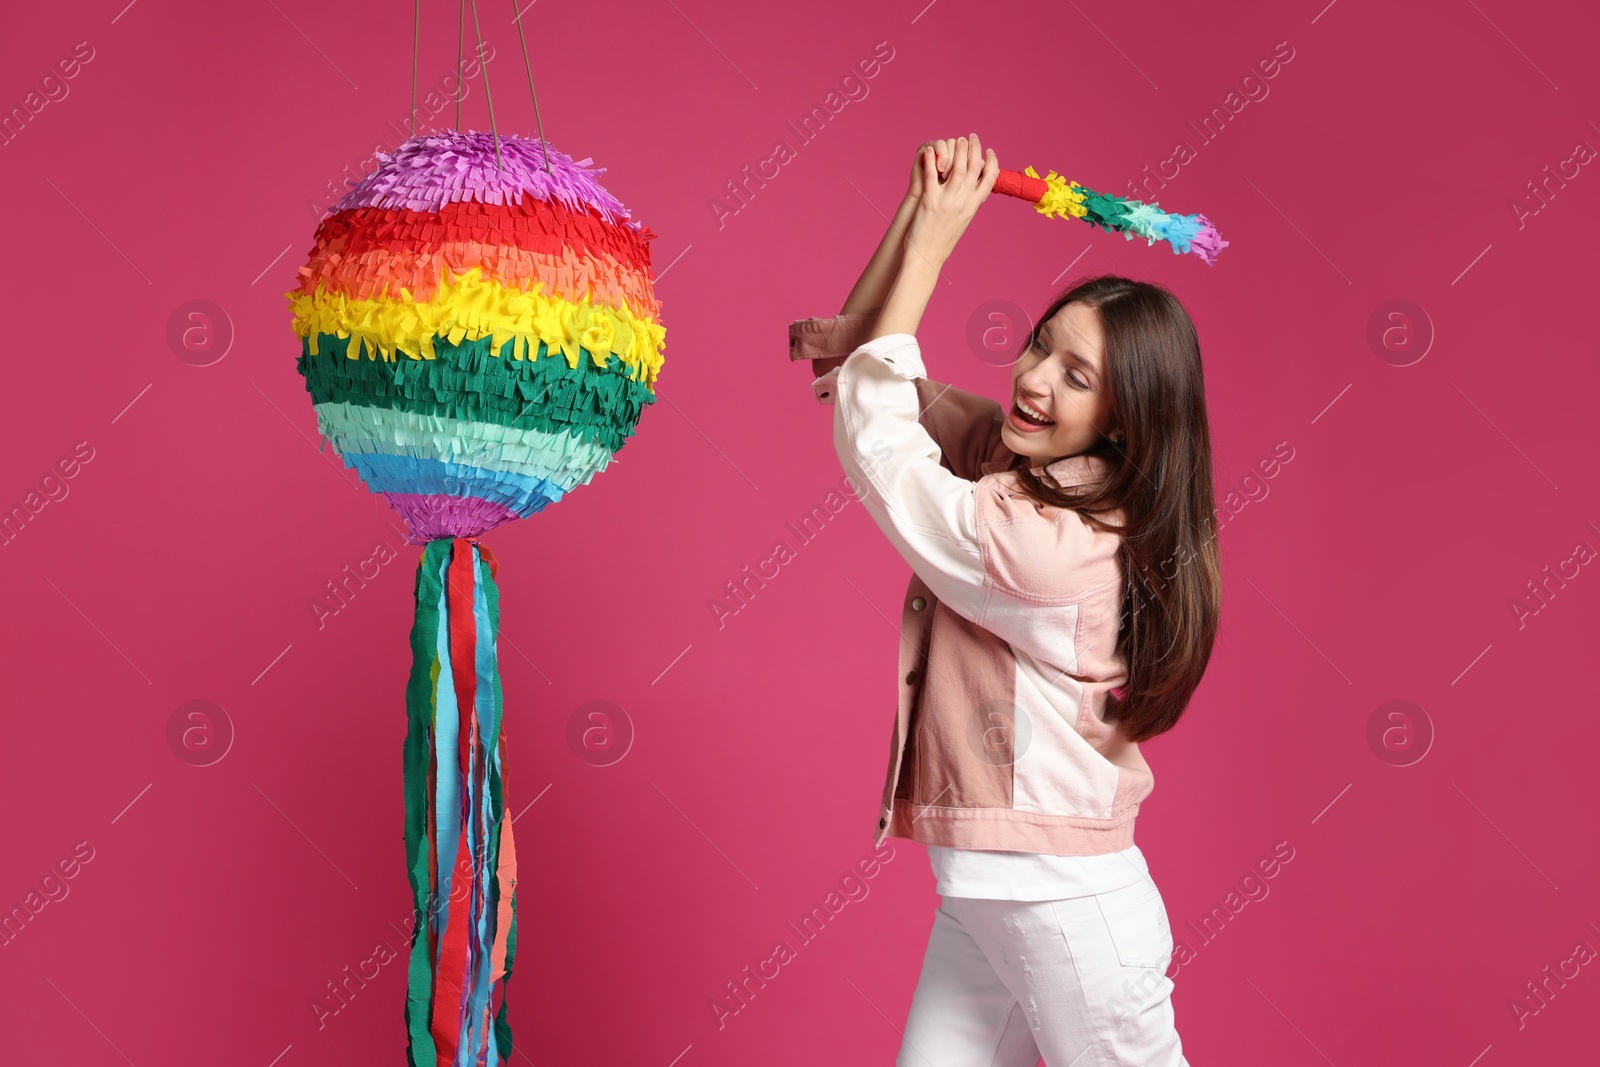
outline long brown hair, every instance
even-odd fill
[[[1041,504],[1074,510],[1091,526],[1121,534],[1119,557],[1125,578],[1122,622],[1116,647],[1127,663],[1127,685],[1109,693],[1105,713],[1132,742],[1145,741],[1172,728],[1186,708],[1208,662],[1219,624],[1221,581],[1217,547],[1211,448],[1198,336],[1189,317],[1173,293],[1158,285],[1107,274],[1080,280],[1056,297],[1033,327],[1027,342],[1031,346],[1041,327],[1065,305],[1076,300],[1096,310],[1102,328],[1104,380],[1110,394],[1111,423],[1087,452],[1107,460],[1107,476],[1098,483],[1066,490],[1040,479],[1023,460],[1014,467],[1023,490]],[[1109,525],[1097,516],[1121,508],[1123,525]],[[1106,434],[1120,430],[1122,441],[1111,441]]]

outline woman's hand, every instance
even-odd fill
[[[932,149],[935,159],[935,168],[942,182],[953,159],[954,149],[957,138],[945,138],[925,142],[919,146],[913,163],[907,192],[904,199],[908,202],[914,203],[920,200],[924,186],[923,171],[923,155],[925,150]]]
[[[917,167],[911,185],[916,190],[917,204],[908,232],[908,246],[917,254],[936,265],[944,263],[979,207],[993,189],[999,170],[997,158],[992,148],[984,155],[977,134],[965,137],[925,143],[919,147]]]

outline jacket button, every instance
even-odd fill
[[[907,684],[913,684],[917,678],[917,672],[914,669],[907,674],[906,679]]]
[[[884,828],[887,824],[887,819],[881,817],[878,824],[879,828]]]
[[[923,610],[926,606],[926,599],[920,596],[917,596],[912,600],[911,605],[913,609],[918,611]]]

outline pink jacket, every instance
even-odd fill
[[[1040,506],[1020,490],[1012,465],[1020,460],[1000,440],[1004,410],[993,400],[927,379],[916,337],[898,333],[867,341],[878,314],[873,312],[797,321],[790,326],[791,360],[849,357],[812,383],[818,401],[835,406],[834,445],[858,498],[913,570],[902,612],[898,710],[874,844],[891,835],[951,847],[1074,855],[1117,852],[1132,845],[1136,810],[1153,788],[1153,774],[1136,746],[1103,717],[1107,691],[1126,682],[1126,665],[1115,650],[1124,591],[1116,535],[1093,530],[1074,511]],[[1082,454],[1053,461],[1047,469],[1063,485],[1081,484],[1104,473],[1104,460]]]

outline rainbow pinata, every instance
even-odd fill
[[[636,428],[663,361],[664,330],[652,288],[649,242],[656,237],[595,180],[602,171],[530,138],[498,137],[489,133],[449,131],[412,137],[387,156],[321,220],[298,287],[285,294],[303,347],[297,365],[313,401],[320,432],[369,487],[404,517],[414,544],[445,537],[475,537],[508,520],[530,516],[602,471]]]

